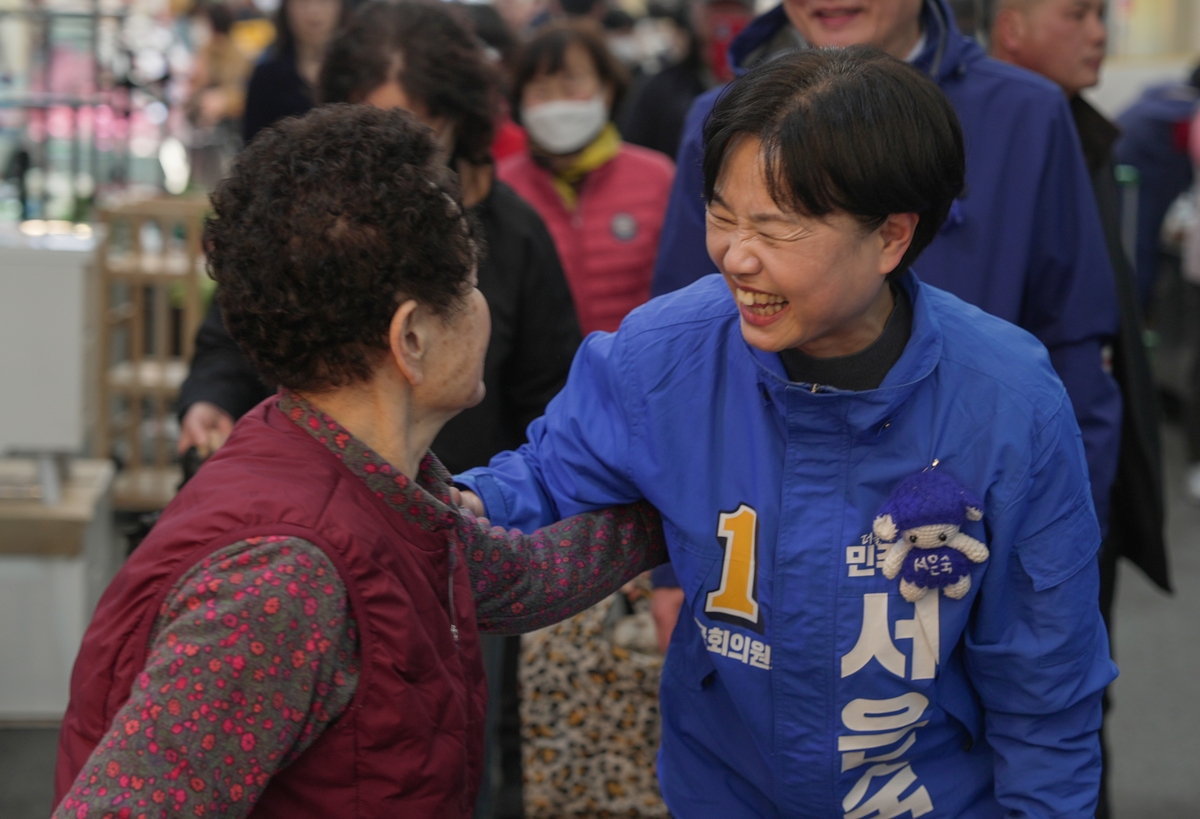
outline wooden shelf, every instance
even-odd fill
[[[187,275],[189,268],[189,259],[185,253],[169,253],[164,255],[143,253],[143,254],[122,253],[110,255],[105,262],[105,269],[110,279],[135,283],[144,283],[148,280],[163,278],[182,278]],[[192,273],[206,274],[203,258],[192,260]]]
[[[96,250],[100,366],[96,369],[98,405],[95,446],[97,457],[112,458],[115,451],[128,466],[117,475],[114,485],[114,506],[130,511],[152,511],[168,504],[182,478],[174,460],[175,441],[170,438],[175,399],[187,374],[197,330],[203,318],[202,285],[206,270],[201,240],[209,201],[196,197],[167,197],[124,203],[100,213],[106,227]]]
[[[113,507],[123,511],[148,512],[164,508],[174,497],[182,480],[182,471],[178,466],[158,467],[127,468],[117,473],[113,486]]]
[[[108,372],[107,386],[112,391],[162,394],[172,398],[177,394],[181,385],[187,376],[188,366],[185,362],[176,360],[164,363],[154,360],[144,360],[140,362],[123,362],[111,367]]]

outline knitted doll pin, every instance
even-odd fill
[[[917,602],[931,589],[939,589],[949,598],[962,599],[971,587],[971,563],[981,563],[988,559],[989,551],[984,544],[960,531],[967,521],[977,521],[983,518],[982,504],[975,495],[943,471],[931,468],[900,481],[874,521],[873,531],[882,543],[890,546],[881,568],[888,580],[900,577],[899,590],[906,601]]]

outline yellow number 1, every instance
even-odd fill
[[[756,510],[742,503],[735,512],[720,513],[717,535],[724,540],[725,554],[719,590],[708,593],[705,608],[706,613],[718,613],[739,618],[757,624],[759,617],[759,604],[755,598],[757,570],[757,515]]]

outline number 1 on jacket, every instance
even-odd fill
[[[733,512],[724,512],[719,515],[717,535],[724,545],[724,557],[720,587],[707,595],[705,609],[706,613],[722,620],[742,621],[757,626],[759,622],[759,604],[756,598],[757,587],[757,512],[746,504],[742,504]]]

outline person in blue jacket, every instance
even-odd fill
[[[944,227],[914,269],[925,280],[1031,332],[1048,348],[1053,366],[1065,384],[1083,434],[1096,509],[1103,529],[1107,525],[1110,489],[1114,481],[1120,444],[1121,400],[1107,363],[1107,350],[1119,326],[1115,285],[1095,200],[1066,98],[1058,87],[1031,72],[988,58],[974,40],[959,33],[946,0],[856,0],[852,5],[811,0],[788,0],[755,20],[731,45],[729,62],[739,71],[807,44],[822,47],[869,43],[909,62],[934,80],[948,96],[963,126],[967,153],[966,190],[954,205]],[[677,160],[677,171],[659,246],[652,295],[676,290],[716,270],[704,251],[704,207],[700,167],[702,122],[721,92],[718,88],[698,98],[689,114]]]
[[[1115,675],[1097,602],[1099,533],[1077,422],[1043,346],[1030,334],[918,279],[910,268],[934,237],[964,185],[963,136],[946,98],[920,72],[870,47],[797,52],[753,69],[718,100],[705,131],[706,246],[720,273],[634,310],[615,333],[592,333],[579,350],[566,386],[529,430],[529,443],[459,477],[465,504],[497,525],[530,529],[581,511],[646,498],[657,507],[686,602],[668,650],[661,691],[662,742],[657,769],[665,801],[675,817],[858,819],[925,815],[961,819],[1012,817],[1091,819],[1098,798],[1100,694]],[[924,502],[929,473],[959,494]],[[938,581],[946,546],[967,556]]]
[[[1200,65],[1191,74],[1188,82],[1174,82],[1149,87],[1116,118],[1122,131],[1112,151],[1117,162],[1135,167],[1139,173],[1137,208],[1136,265],[1141,303],[1144,308],[1150,305],[1159,266],[1160,233],[1167,211],[1176,198],[1193,186],[1193,167],[1188,151],[1189,128],[1200,98]]]

